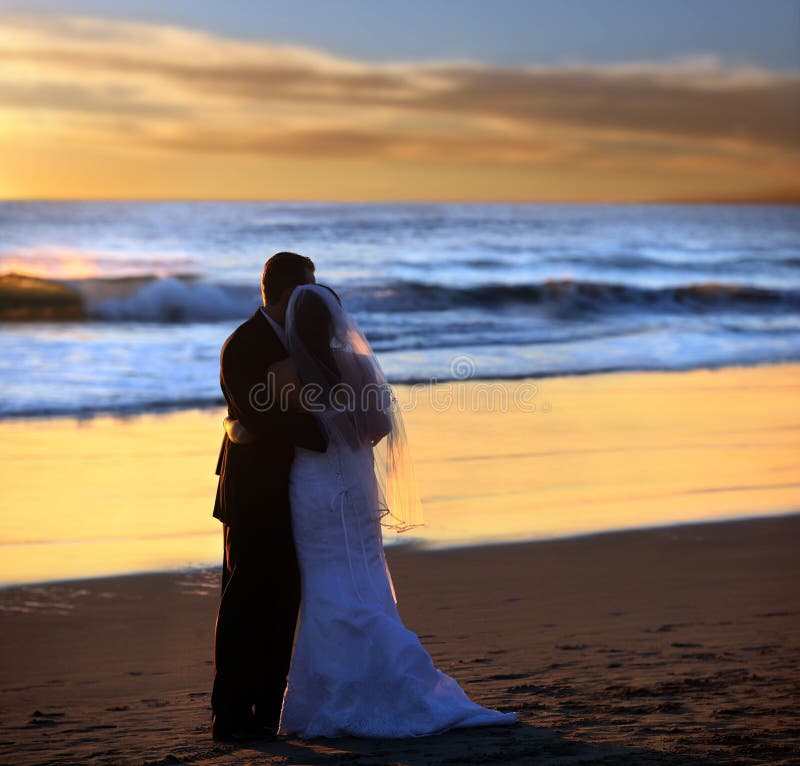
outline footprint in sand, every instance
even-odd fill
[[[659,633],[670,632],[677,628],[690,627],[698,623],[676,623],[672,624],[668,623],[669,624],[663,624],[659,627],[655,629],[649,628],[644,629],[644,632],[651,633]]]
[[[537,693],[541,692],[542,688],[541,686],[533,684],[520,684],[508,688],[507,691],[512,694]]]
[[[50,727],[58,725],[63,721],[57,720],[64,717],[66,713],[60,712],[43,713],[37,709],[33,713],[28,725],[30,726],[43,727]]]
[[[156,699],[150,698],[152,699],[145,699],[141,700],[142,703],[151,708],[159,708],[169,706],[170,702],[166,700],[162,700]]]

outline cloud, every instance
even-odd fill
[[[800,76],[751,68],[726,68],[709,56],[660,63],[634,62],[603,66],[503,67],[473,62],[360,62],[301,47],[244,42],[176,27],[79,17],[6,15],[0,36],[0,110],[17,116],[10,125],[26,124],[19,116],[31,115],[25,130],[53,137],[60,131],[66,141],[103,141],[162,151],[230,153],[300,157],[331,156],[506,164],[601,160],[603,153],[618,156],[637,146],[629,156],[670,161],[678,155],[728,157],[731,162],[747,162],[751,153],[788,153],[797,163],[800,146]]]

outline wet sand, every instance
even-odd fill
[[[540,539],[607,530],[784,513],[800,508],[800,364],[676,372],[623,373],[515,381],[471,381],[418,388],[397,386],[398,396],[406,406],[405,419],[426,517],[425,538],[438,545]],[[216,481],[214,474],[224,414],[218,409],[112,418],[7,421],[0,423],[0,585],[165,570],[177,565],[217,563],[221,552],[218,522],[211,517]]]
[[[416,740],[290,740],[237,747],[212,743],[209,733],[212,631],[218,592],[218,569],[97,579],[0,590],[0,762],[12,764],[313,764],[485,764],[489,763],[550,764],[790,764],[800,749],[800,560],[797,555],[800,515],[775,518],[612,533],[541,542],[441,551],[391,550],[390,560],[404,620],[417,632],[439,666],[461,682],[473,698],[486,705],[519,712],[521,722],[515,727],[455,732]]]

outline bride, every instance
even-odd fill
[[[517,715],[484,708],[469,699],[454,679],[438,670],[414,633],[405,628],[397,611],[395,594],[383,550],[382,526],[402,531],[422,523],[419,501],[415,491],[400,412],[380,368],[365,339],[330,287],[312,284],[296,287],[288,305],[285,327],[289,358],[270,368],[267,396],[279,397],[280,405],[312,411],[327,430],[329,447],[324,453],[297,448],[290,475],[291,518],[302,583],[300,624],[283,701],[278,733],[304,738],[349,736],[396,738],[428,735],[454,728],[515,723]],[[254,438],[235,420],[226,420],[226,430],[233,441],[245,443]]]

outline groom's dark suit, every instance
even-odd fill
[[[222,348],[220,381],[230,415],[259,437],[252,444],[236,444],[224,437],[216,471],[219,477],[214,516],[223,522],[224,552],[221,601],[215,629],[215,675],[211,703],[217,719],[233,727],[246,722],[252,705],[259,723],[273,727],[277,726],[289,665],[300,597],[300,583],[292,535],[288,483],[295,445],[324,452],[326,440],[312,415],[281,411],[277,405],[260,412],[258,406],[266,397],[258,397],[255,407],[250,397],[253,387],[266,382],[268,367],[288,355],[271,324],[259,310],[229,336]]]

